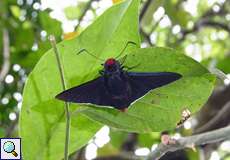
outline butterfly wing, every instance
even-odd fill
[[[79,86],[74,87],[64,91],[56,96],[56,98],[67,102],[84,103],[89,103],[99,105],[105,105],[105,106],[109,105],[108,99],[108,95],[104,85],[104,79],[103,77],[99,77],[95,79],[83,84]]]
[[[130,102],[131,103],[137,99],[143,96],[148,92],[153,89],[166,85],[181,78],[181,75],[177,73],[169,72],[160,72],[150,73],[132,72],[128,72],[129,81],[131,89],[131,93]]]
[[[151,90],[162,86],[170,83],[180,78],[181,76],[180,74],[168,72],[146,73],[128,72],[127,74],[129,83],[130,91],[131,89],[131,94],[128,99],[114,99],[112,95],[109,94],[106,88],[105,83],[104,77],[99,77],[95,79],[83,84],[79,86],[74,87],[64,91],[56,96],[56,98],[67,102],[84,103],[88,103],[105,106],[112,106],[118,109],[120,109],[127,108],[132,102],[141,97]]]

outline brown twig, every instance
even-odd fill
[[[136,133],[129,133],[127,136],[127,138],[123,143],[121,147],[121,150],[124,152],[130,152],[130,153],[135,151],[138,139],[138,134]]]
[[[151,41],[150,36],[150,34],[154,32],[154,31],[158,26],[160,22],[164,17],[166,15],[164,15],[157,21],[156,22],[153,26],[150,32],[148,33],[145,32],[141,26],[140,31],[141,35],[142,34],[149,44],[153,46],[154,45]]]
[[[147,3],[146,1],[142,9],[139,17],[139,21],[141,22],[150,4],[153,0],[147,0]]]
[[[80,22],[76,25],[75,30],[76,32],[77,30],[80,25],[80,24],[84,17],[86,13],[91,7],[92,2],[95,1],[99,1],[97,0],[90,0],[86,5],[86,6],[82,13],[79,17],[78,22]]]
[[[176,140],[175,139],[175,144],[163,145],[165,144],[159,144],[157,148],[147,156],[146,160],[153,160],[151,159],[157,160],[168,152],[172,152],[178,150],[186,148],[193,148],[194,146],[198,146],[204,144],[208,144],[222,141],[230,138],[230,126],[227,126],[227,127],[204,133],[191,136],[187,137],[181,137],[180,139]]]
[[[152,44],[149,34],[148,35],[145,31],[144,32],[142,28],[140,28],[140,32],[144,37],[149,44],[152,45]]]
[[[218,112],[222,110],[223,106],[224,106],[228,103],[230,99],[229,100],[230,94],[230,85],[226,86],[217,88],[214,92],[213,92],[205,106],[203,107],[202,108],[198,115],[197,114],[197,119],[199,123],[196,127],[194,131],[194,132],[198,133],[199,132],[195,130],[199,128],[200,128],[203,126],[204,126],[215,117]],[[219,129],[217,128],[225,127],[228,122],[229,122],[229,118],[228,118],[224,120],[223,118],[222,122],[217,126],[216,125],[214,129]],[[205,130],[208,131],[210,130]]]
[[[218,15],[219,16],[221,16],[228,12],[226,11],[225,10],[225,5],[228,3],[226,2],[221,5],[218,6],[220,6],[220,10],[218,12],[214,12],[212,8],[208,10],[200,17],[198,21],[195,22],[194,26],[190,29],[182,29],[181,32],[181,37],[178,41],[179,43],[183,41],[189,34],[197,32],[201,29],[205,27],[210,27],[218,29],[222,29],[226,31],[230,34],[230,26],[221,22],[216,22],[218,21],[211,20],[211,18]]]
[[[205,20],[202,22],[201,23],[202,26],[207,26],[215,28],[219,29],[217,28],[222,29],[226,31],[229,32],[230,35],[230,26],[226,24],[214,21],[209,20],[205,21]]]
[[[220,16],[225,14],[228,13],[225,9],[226,4],[228,3],[226,2],[224,2],[224,3],[220,5],[220,4],[216,2],[217,3],[214,3],[212,7],[211,8],[211,9],[210,9],[203,14],[201,18],[206,18],[207,17],[219,15]],[[212,9],[213,7],[214,6],[216,5],[220,7],[219,10],[218,12],[217,10],[217,12]]]
[[[178,42],[182,42],[187,36],[188,35],[192,33],[198,32],[201,29],[205,27],[210,27],[218,29],[222,29],[226,31],[230,34],[230,26],[229,26],[226,24],[218,22],[212,20],[200,19],[199,21],[195,23],[193,28],[191,29],[187,29],[181,30],[181,35],[182,35],[180,39],[179,38]]]
[[[222,106],[222,108],[217,114],[214,118],[213,118],[207,123],[199,128],[196,129],[194,133],[195,134],[202,133],[202,132],[214,129],[217,129],[214,127],[219,126],[220,126],[221,123],[223,126],[224,121],[230,117],[230,100],[226,105],[225,104],[223,108]],[[224,123],[228,123],[226,125],[230,122],[228,121]]]
[[[5,27],[3,30],[3,62],[0,72],[0,83],[4,81],[5,77],[9,71],[10,67],[10,43],[8,30]]]
[[[84,159],[85,155],[85,147],[84,147],[80,149],[77,153],[75,158],[73,159],[76,160],[84,160],[85,158]]]

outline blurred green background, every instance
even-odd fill
[[[18,117],[22,102],[22,91],[28,75],[40,58],[51,46],[48,40],[48,35],[54,34],[58,41],[65,39],[70,39],[78,35],[101,14],[108,8],[121,0],[46,0],[1,0],[0,3],[0,137],[18,137]],[[142,47],[159,46],[170,47],[181,51],[201,63],[209,69],[217,68],[223,72],[230,78],[230,0],[143,0],[140,9],[140,31],[142,39]],[[74,159],[85,157],[85,151],[87,159],[92,159],[96,156],[113,158],[115,157],[110,155],[120,155],[116,159],[123,158],[120,153],[124,151],[132,152],[142,155],[148,154],[151,148],[154,148],[154,144],[159,142],[159,133],[145,134],[136,134],[114,131],[105,126],[94,139],[102,139],[98,144],[94,141],[71,157]],[[199,121],[198,128],[205,124],[223,108],[230,100],[226,95],[230,95],[229,78],[222,81],[217,81],[216,89],[210,99],[194,119]],[[178,152],[178,155],[186,159],[200,159],[201,155],[204,154],[205,159],[217,160],[221,159],[225,160],[230,159],[230,141],[213,145],[203,146],[196,152]],[[211,128],[202,131],[206,131],[222,127],[229,124],[229,118],[225,118],[224,120]],[[192,133],[190,131],[183,131],[184,135]],[[172,158],[179,160],[174,154]],[[107,133],[107,139],[104,137]]]

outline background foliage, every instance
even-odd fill
[[[124,7],[117,7],[117,11],[111,11],[111,15],[105,14],[111,19],[103,22],[108,26],[100,32],[100,19],[91,28],[83,30],[92,22],[108,7],[120,1],[106,2],[102,0],[76,1],[76,5],[65,6],[63,13],[66,18],[62,21],[58,18],[53,18],[57,9],[51,7],[45,9],[43,1],[4,0],[0,2],[0,47],[1,51],[0,66],[0,137],[18,136],[18,117],[22,104],[22,90],[28,76],[42,55],[51,48],[48,38],[49,34],[54,34],[58,41],[70,39],[58,45],[62,54],[73,54],[80,48],[76,44],[75,37],[82,42],[81,46],[90,47],[94,53],[102,53],[101,57],[106,58],[104,54],[116,55],[122,47],[127,38],[139,43],[139,38],[136,34],[138,29],[134,18],[130,20],[129,16],[137,17],[136,7],[130,9],[136,15],[123,15],[119,13],[132,13],[127,11],[128,1]],[[186,72],[178,72],[187,74],[196,75],[207,73],[200,65],[196,70],[191,65],[199,66],[193,61],[187,59],[180,53],[184,53],[203,64],[208,69],[217,67],[228,75],[230,71],[229,43],[230,25],[230,6],[229,1],[219,0],[214,1],[206,0],[199,1],[181,0],[172,0],[168,1],[160,0],[147,0],[141,2],[139,23],[140,27],[141,47],[154,46],[170,47],[179,50],[178,57],[182,57],[181,63],[192,70]],[[48,99],[61,90],[54,82],[59,80],[58,75],[51,77],[58,71],[50,50],[39,62],[32,74],[25,90],[33,90],[29,83],[37,83],[44,94],[45,100],[38,104],[36,99],[31,92],[24,96],[24,106],[28,105],[30,109],[24,107],[21,113],[28,116],[22,116],[21,122],[27,125],[20,130],[22,136],[28,137],[34,134],[34,149],[28,150],[24,153],[25,159],[31,159],[39,152],[44,159],[61,159],[64,145],[63,141],[64,137],[64,119],[60,118],[63,112],[62,103]],[[182,93],[175,94],[174,90],[179,86],[184,89],[183,84],[191,84],[183,93],[198,97],[183,100],[186,107],[190,102],[195,104],[196,108],[204,107],[194,118],[198,123],[195,128],[186,130],[182,129],[176,131],[187,136],[193,132],[203,132],[229,124],[228,118],[220,120],[217,124],[202,130],[202,127],[228,103],[230,94],[229,83],[227,79],[223,82],[217,80],[216,89],[205,106],[203,104],[211,91],[213,84],[213,79],[204,75],[204,79],[195,77],[188,81],[180,81],[175,85],[153,92],[153,96],[157,99],[159,93],[169,93],[174,94],[169,101],[164,99],[165,105],[172,105],[171,101],[178,102]],[[123,132],[113,128],[104,127],[92,139],[87,146],[72,155],[72,159],[79,159],[91,149],[91,156],[97,148],[98,160],[104,156],[124,158],[121,152],[133,152],[137,154],[143,147],[146,152],[159,141],[159,133],[138,134]],[[107,109],[89,108],[83,112],[90,118],[77,114],[72,120],[72,132],[77,133],[71,136],[71,152],[75,151],[87,143],[102,125],[92,120],[93,119],[116,128],[126,130],[130,122],[134,123],[139,121],[134,120],[130,121],[128,115],[122,115],[117,119],[110,116],[118,112]],[[96,64],[95,59],[83,55],[79,57],[75,62],[71,56],[64,61],[71,63],[66,64],[66,72],[69,80],[68,87],[72,86],[92,78],[99,68],[100,63],[90,67],[89,64]],[[216,153],[224,159],[228,159],[229,151],[219,144],[203,147],[207,159]],[[169,53],[158,58],[151,71],[163,70],[167,71],[167,66],[161,64],[160,60],[170,58],[175,55]],[[183,151],[177,155],[190,159],[197,158],[197,153],[188,152],[186,157]],[[101,131],[109,137],[105,145],[99,142]],[[145,128],[141,123],[128,130],[142,132]],[[79,65],[78,75],[86,74],[81,81],[72,68],[75,64]],[[99,40],[94,38],[98,34],[104,34],[104,38],[99,45],[91,45]],[[127,113],[143,112],[144,116],[148,113],[147,109],[139,111],[136,106]],[[180,118],[180,112],[174,110],[176,115],[173,122]],[[167,51],[160,48],[155,48],[155,52],[159,53]],[[127,63],[133,64],[136,58],[128,58]],[[31,139],[27,142],[25,137],[23,144],[29,146]],[[109,37],[111,30],[119,30]],[[111,39],[111,44],[104,46],[105,42]],[[147,53],[149,50],[141,50],[137,53]],[[167,129],[174,126],[163,123]],[[43,83],[45,77],[49,76],[47,83]],[[125,26],[133,26],[133,32],[129,29]],[[125,19],[123,23],[118,25],[121,19]],[[53,90],[46,90],[46,85]],[[178,71],[176,67],[170,71]],[[45,151],[40,151],[42,145]],[[134,48],[128,48],[131,52]],[[167,52],[175,52],[168,49]],[[43,113],[49,113],[45,117]],[[52,105],[55,109],[48,107]],[[78,35],[83,31],[83,35]],[[87,57],[87,61],[82,61]],[[77,107],[72,107],[73,111]],[[86,132],[85,127],[89,127]],[[140,72],[144,70],[139,68]],[[90,153],[87,158],[90,159]],[[114,125],[117,120],[118,124]]]

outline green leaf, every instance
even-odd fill
[[[155,132],[172,129],[176,127],[176,123],[181,119],[181,113],[183,109],[187,108],[193,113],[199,110],[200,107],[205,103],[213,88],[215,78],[202,66],[197,62],[183,54],[179,53],[172,49],[161,48],[155,47],[157,48],[138,49],[127,57],[125,66],[132,66],[136,64],[140,64],[134,71],[145,72],[160,72],[165,71],[176,72],[182,74],[183,78],[163,87],[151,91],[145,96],[130,106],[128,112],[124,113],[114,109],[108,108],[101,108],[92,106],[82,111],[85,115],[91,118],[109,126],[126,131],[135,132]]]
[[[226,58],[219,60],[217,64],[217,68],[221,70],[226,73],[230,73],[230,64],[229,66],[230,62],[230,57],[226,57]]]
[[[0,128],[0,137],[5,137],[5,134],[6,132],[4,128]],[[1,119],[1,114],[0,117]]]
[[[164,5],[166,13],[170,18],[172,20],[173,24],[178,24],[183,27],[186,27],[187,23],[191,18],[190,14],[187,12],[181,7],[177,6],[177,3],[173,3],[172,1],[163,1],[165,2]]]
[[[26,51],[31,50],[32,47],[34,42],[34,33],[32,28],[31,27],[25,28],[22,23],[22,25],[19,25],[21,26],[13,30],[13,32],[9,35],[12,36],[14,41],[13,42],[13,46],[14,44],[15,48],[18,52],[22,52]],[[26,23],[28,22],[23,22]]]
[[[81,14],[84,10],[86,6],[88,3],[89,2],[79,2],[77,6],[70,6],[65,8],[64,11],[65,14],[68,19],[71,20],[78,19]]]
[[[14,5],[10,6],[10,9],[14,17],[19,18],[19,17],[21,13],[20,8],[18,6]]]
[[[30,51],[22,53],[21,52],[17,53],[15,53],[12,57],[12,62],[19,64],[24,68],[29,69],[27,70],[31,70],[35,65],[41,57],[46,51],[51,48],[50,43],[47,39],[46,41],[39,41],[37,45],[38,45],[39,50],[35,51]]]
[[[56,20],[51,18],[48,12],[49,11],[42,11],[44,12],[39,12],[39,19],[41,24],[43,28],[47,33],[48,35],[53,34],[56,36],[61,36],[62,32],[61,24],[60,22]]]
[[[79,7],[77,6],[68,6],[70,7],[66,7],[64,10],[65,14],[67,18],[67,19],[72,20],[77,19],[81,14],[82,13]]]
[[[29,76],[24,89],[22,109],[20,116],[20,135],[22,138],[22,150],[24,159],[41,159],[45,160],[62,159],[64,150],[65,123],[64,112],[64,103],[55,99],[54,97],[63,90],[59,73],[55,57],[53,50],[49,50],[39,61]],[[85,48],[100,58],[107,58],[113,56],[119,55],[127,42],[128,41],[133,41],[139,44],[138,23],[138,11],[139,1],[135,0],[129,0],[112,7],[108,10],[83,32],[76,38],[64,41],[57,45],[58,49],[61,54],[61,60],[64,70],[65,79],[68,88],[72,86],[77,85],[94,78],[101,66],[101,62],[87,54],[76,55],[76,54],[80,49]],[[71,119],[71,131],[70,154],[87,143],[101,126],[96,122],[89,119],[84,115],[78,114],[72,114]],[[71,109],[72,111],[76,109],[77,105],[71,105]],[[129,51],[134,47],[129,47]]]

